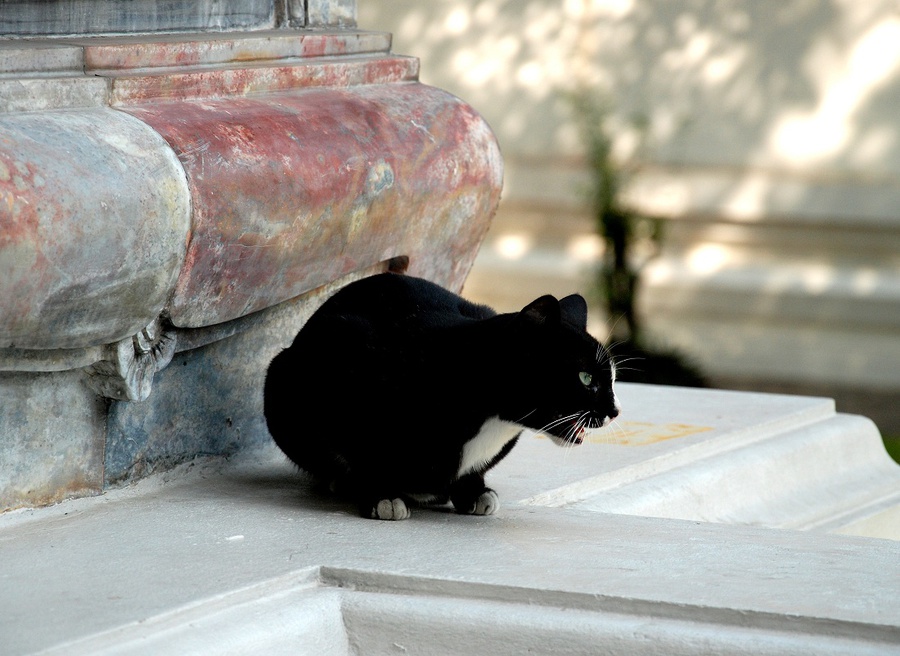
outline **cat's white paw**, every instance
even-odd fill
[[[500,507],[499,495],[493,490],[488,489],[480,495],[475,504],[473,514],[478,515],[490,515],[495,513]]]
[[[404,501],[399,497],[394,499],[382,499],[373,507],[371,516],[373,519],[390,520],[401,520],[409,518],[411,513]]]

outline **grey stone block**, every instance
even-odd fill
[[[0,372],[0,435],[4,439],[0,449],[0,509],[55,503],[69,497],[97,494],[102,490],[102,469],[106,424],[106,402],[98,397],[83,384],[81,374],[76,371],[51,373]]]
[[[252,318],[255,325],[227,338],[176,354],[171,363],[156,375],[153,393],[143,402],[112,402],[110,407],[105,465],[105,485],[115,486],[202,456],[228,456],[269,443],[270,439],[263,414],[263,385],[268,364],[275,355],[290,344],[303,324],[333,290],[339,287],[338,283],[263,312]],[[194,336],[201,331],[186,331]]]
[[[54,44],[46,42],[14,41],[0,41],[0,75],[57,72],[66,72],[70,74],[80,74],[83,70],[84,63],[81,48],[63,44]]]
[[[198,0],[194,2],[159,2],[155,0],[8,0],[3,3],[0,15],[0,35],[26,36],[96,34],[141,32],[203,30],[258,29],[275,26],[274,0]]]
[[[337,26],[344,27],[356,25],[356,0],[308,0],[306,9],[307,15],[307,25],[311,27],[327,26],[332,27]]]

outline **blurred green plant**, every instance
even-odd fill
[[[610,127],[611,108],[609,102],[588,91],[581,91],[570,94],[570,100],[583,141],[590,177],[586,193],[598,230],[606,245],[599,271],[598,289],[613,324],[613,339],[641,343],[642,329],[635,307],[640,269],[657,253],[661,236],[661,221],[634,211],[622,201],[621,195],[624,184],[636,170],[635,158],[623,163],[616,162],[613,156],[614,142]],[[646,141],[647,121],[644,116],[634,116],[631,121],[631,127],[638,135],[640,143],[637,150],[642,151]],[[643,247],[644,255],[641,259],[635,254],[637,242]]]
[[[886,450],[891,457],[900,465],[900,435],[884,435],[883,440]]]
[[[686,357],[669,349],[652,348],[645,333],[636,306],[641,269],[660,252],[663,222],[659,218],[646,215],[629,206],[622,198],[622,191],[629,178],[638,170],[640,160],[647,146],[648,124],[646,116],[636,115],[631,118],[629,129],[638,137],[632,158],[619,162],[614,155],[614,137],[611,125],[612,107],[608,100],[589,90],[581,90],[569,94],[568,98],[577,122],[584,146],[590,178],[585,194],[595,220],[596,227],[606,246],[598,272],[598,291],[612,325],[610,338],[613,342],[613,352],[621,362],[632,360],[636,362],[619,379],[640,382],[696,386],[706,386],[705,379],[696,366],[688,362]]]

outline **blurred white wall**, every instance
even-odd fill
[[[664,251],[644,272],[640,306],[647,329],[661,341],[683,348],[721,379],[840,385],[884,391],[900,389],[900,10],[895,0],[733,0],[525,0],[397,1],[359,0],[359,26],[393,32],[395,51],[422,59],[422,80],[456,93],[482,112],[497,133],[506,163],[504,199],[492,232],[466,288],[467,295],[509,310],[545,291],[561,293],[590,286],[588,270],[602,250],[578,190],[587,176],[575,123],[562,94],[581,83],[608,93],[616,104],[620,155],[627,159],[637,140],[627,117],[640,112],[648,118],[649,151],[627,194],[636,207],[666,219]]]

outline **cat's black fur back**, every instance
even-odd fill
[[[497,495],[484,484],[484,474],[514,447],[521,427],[543,430],[562,445],[580,444],[583,430],[604,425],[619,413],[612,387],[616,370],[606,351],[586,331],[586,303],[577,294],[558,301],[551,296],[543,296],[518,313],[502,314],[472,303],[426,280],[388,272],[352,283],[333,296],[312,316],[291,345],[271,362],[265,384],[265,413],[269,429],[278,446],[300,467],[354,499],[365,517],[403,519],[413,501],[452,502],[460,513],[490,514],[498,507]]]

